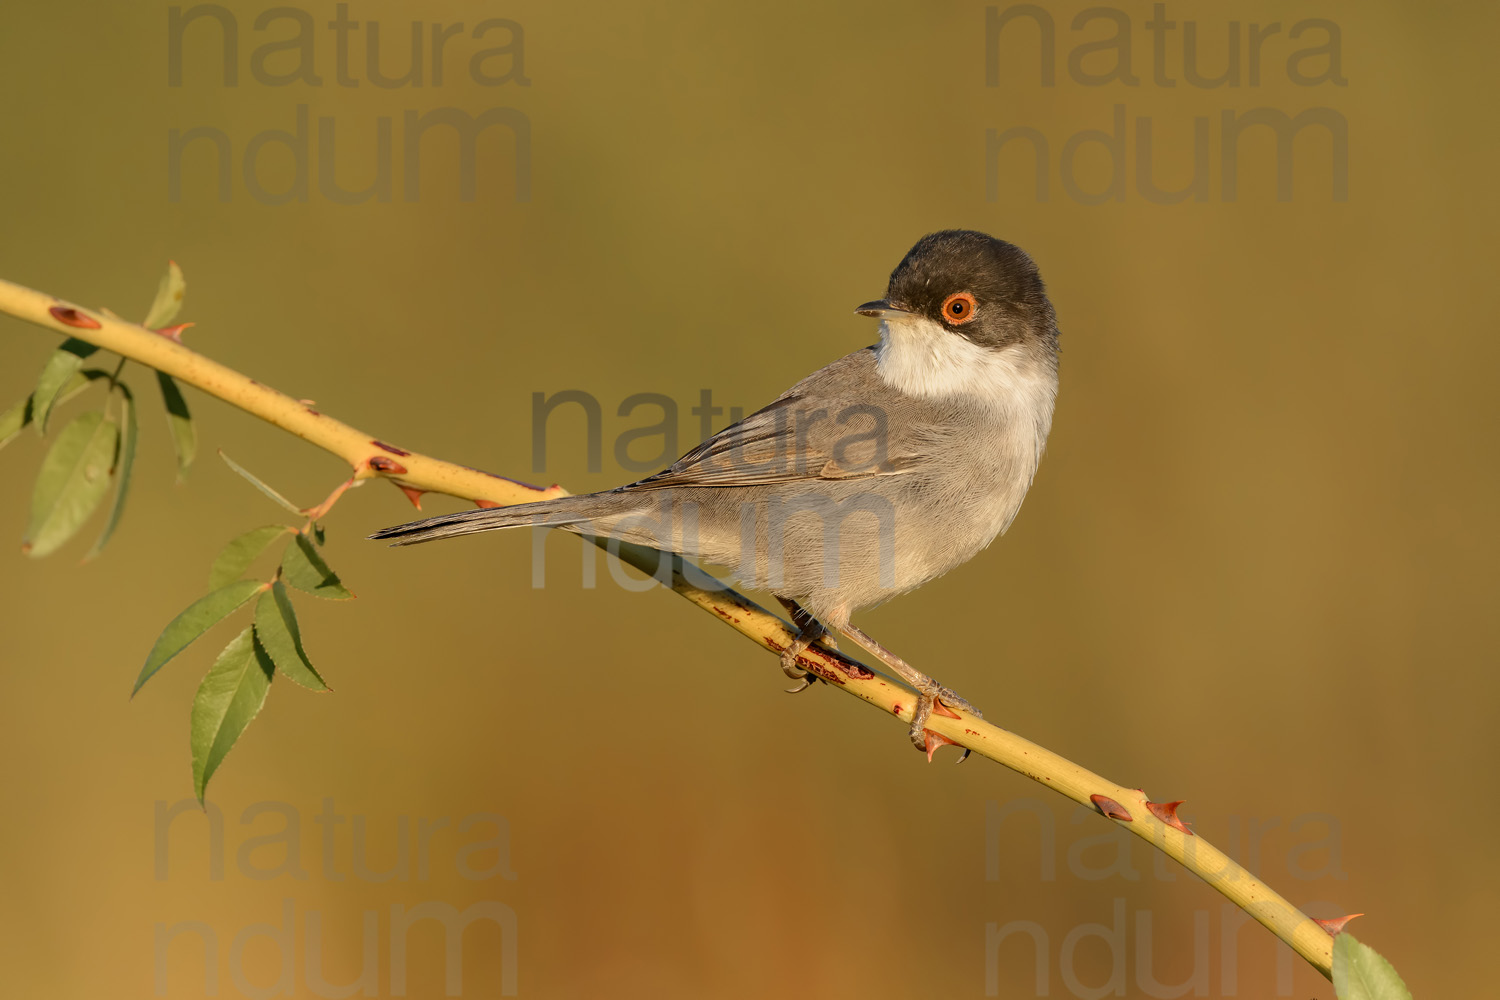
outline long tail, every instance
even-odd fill
[[[591,497],[584,495],[498,508],[486,508],[455,512],[382,529],[368,537],[391,540],[392,546],[403,546],[486,531],[527,526],[565,527],[591,520],[592,516],[577,509]]]

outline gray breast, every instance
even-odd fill
[[[876,373],[874,352],[868,349],[845,357],[798,384],[768,409],[715,437],[719,449],[697,449],[664,473],[613,496],[619,498],[621,515],[595,519],[591,531],[670,549],[728,568],[737,582],[793,599],[822,621],[837,625],[858,608],[874,605],[920,585],[971,558],[1003,531],[1015,516],[1033,477],[1050,417],[1051,393],[1037,394],[1047,411],[1042,415],[1021,395],[982,398],[922,399],[895,390]],[[774,461],[788,463],[793,472],[778,478]],[[722,451],[726,441],[735,441],[738,452]]]

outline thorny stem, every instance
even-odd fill
[[[53,331],[77,337],[168,374],[342,458],[354,470],[349,484],[369,478],[388,478],[406,491],[443,493],[484,505],[507,505],[567,494],[561,487],[540,488],[393,447],[146,328],[103,313],[88,310],[21,286],[0,280],[0,311]],[[1326,977],[1332,977],[1332,934],[1223,853],[1189,830],[1175,815],[1175,803],[1151,803],[1142,790],[1116,784],[1039,745],[962,712],[950,718],[935,712],[927,725],[935,743],[951,743],[987,757],[1099,812],[1178,861],[1282,939]],[[795,637],[787,624],[743,596],[716,583],[690,563],[671,555],[671,589],[766,649],[778,654]],[[815,646],[804,653],[798,663],[836,688],[909,723],[917,701],[910,691],[837,652]],[[627,564],[656,575],[663,552],[613,541],[606,546]]]

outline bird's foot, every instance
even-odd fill
[[[788,693],[798,693],[805,690],[821,678],[802,667],[798,662],[799,657],[811,646],[828,635],[821,626],[814,623],[815,628],[811,630],[804,629],[780,655],[780,662],[784,673],[790,678],[799,682],[793,687],[786,689]]]
[[[795,601],[779,597],[777,598],[787,610],[798,633],[780,655],[780,663],[784,673],[790,678],[801,683],[785,690],[789,693],[798,693],[806,689],[819,678],[799,665],[798,659],[809,647],[820,642],[831,649],[837,649],[836,641],[826,628],[798,605]]]
[[[982,719],[982,714],[968,701],[908,664],[858,628],[846,622],[839,626],[841,630],[890,668],[917,692],[917,700],[909,730],[909,737],[914,746],[928,755],[929,761],[938,745],[954,742],[927,728],[927,723],[934,714],[955,719],[960,717],[954,709],[963,711]],[[971,751],[966,747],[959,761],[967,759]]]
[[[908,735],[915,747],[930,755],[937,745],[930,737],[938,735],[927,729],[927,724],[933,714],[954,719],[961,717],[952,709],[962,710],[977,718],[982,718],[982,713],[958,694],[922,674],[920,678],[926,684],[916,683],[918,698]],[[969,752],[966,748],[962,759],[967,758]]]

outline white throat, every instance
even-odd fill
[[[876,371],[885,382],[902,393],[932,400],[959,399],[979,404],[1023,434],[1027,429],[1034,434],[1035,459],[1039,461],[1049,431],[1057,387],[1056,372],[1039,363],[1017,344],[998,350],[981,347],[925,317],[887,318],[880,324],[880,342],[876,349]]]
[[[1055,373],[1043,370],[1018,345],[996,350],[979,346],[926,317],[884,319],[879,327],[880,343],[876,349],[877,371],[886,383],[906,394],[929,399],[964,397],[1010,409],[1027,398],[1045,394],[1049,407],[1056,390]]]

